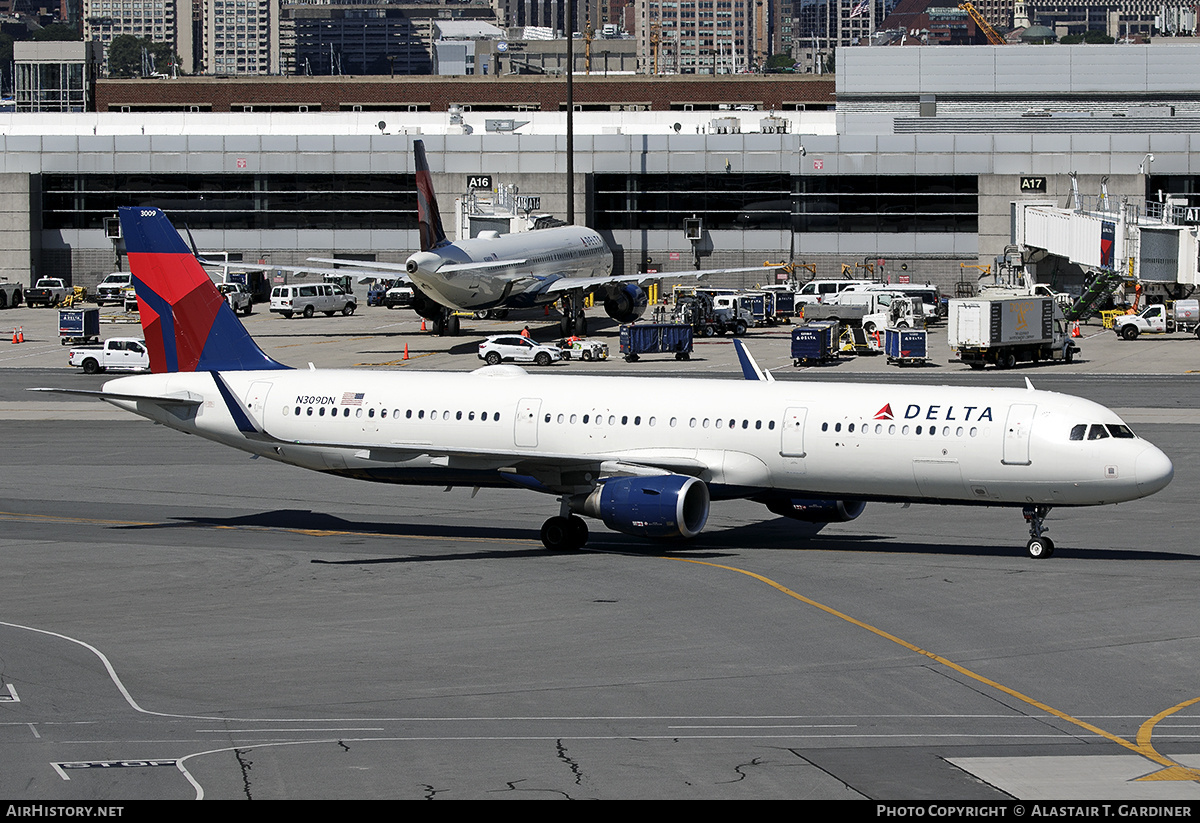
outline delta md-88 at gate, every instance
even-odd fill
[[[1158,492],[1173,479],[1172,463],[1161,450],[1133,433],[1114,412],[1089,400],[1032,389],[774,381],[739,347],[746,381],[529,374],[515,366],[486,366],[470,373],[290,369],[269,358],[252,340],[160,210],[121,208],[120,216],[154,374],[113,379],[93,394],[152,421],[264,457],[329,474],[387,483],[476,487],[519,487],[556,497],[559,511],[542,525],[541,538],[549,549],[581,548],[589,538],[585,515],[618,532],[648,538],[692,538],[704,529],[713,500],[754,499],[776,515],[816,523],[852,521],[870,501],[1005,506],[1021,509],[1029,523],[1028,555],[1047,558],[1054,550],[1042,521],[1052,506],[1092,506],[1133,500]]]

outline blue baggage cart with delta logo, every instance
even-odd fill
[[[817,321],[804,324],[793,329],[791,339],[791,354],[794,366],[823,364],[836,360],[839,355],[837,340],[838,323],[833,321]]]
[[[923,330],[888,328],[885,333],[884,350],[888,362],[899,365],[924,363],[927,359],[927,332]]]

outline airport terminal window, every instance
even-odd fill
[[[413,175],[311,175],[289,174],[196,175],[190,174],[78,175],[46,174],[42,176],[42,218],[45,229],[101,229],[105,219],[115,215],[119,206],[161,207],[175,222],[193,229],[367,229],[392,230],[417,228],[415,180]]]
[[[804,175],[715,173],[699,174],[595,175],[596,228],[614,230],[682,230],[682,214],[697,214],[708,229],[785,229],[790,226],[799,232],[877,232],[888,233],[955,232],[976,233],[978,225],[977,178],[971,175]]]

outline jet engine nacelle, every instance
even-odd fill
[[[639,285],[627,283],[611,287],[606,292],[604,303],[604,309],[608,316],[620,323],[630,323],[640,318],[645,313],[648,306],[648,298],[646,293]]]
[[[647,477],[626,477],[609,479],[586,496],[580,495],[570,501],[572,510],[600,519],[609,529],[634,536],[657,538],[690,538],[699,534],[706,524],[710,503],[710,496],[706,484],[696,478],[677,475],[662,475]]]
[[[429,320],[437,319],[443,316],[444,308],[426,295],[413,285],[413,294],[411,306],[418,315]]]
[[[780,495],[761,500],[772,513],[792,519],[813,523],[849,522],[861,515],[866,505],[865,501],[826,499],[814,499]]]

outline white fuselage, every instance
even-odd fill
[[[407,262],[409,275],[420,290],[442,305],[469,311],[503,307],[520,307],[552,302],[562,294],[548,294],[545,289],[560,278],[601,277],[611,274],[613,264],[612,253],[601,236],[591,229],[577,226],[562,226],[519,233],[484,236],[463,240],[411,255]],[[452,270],[457,264],[496,264]]]
[[[107,382],[105,391],[162,395],[194,394],[204,399],[196,408],[167,410],[147,401],[114,400],[110,402],[174,428],[302,467],[386,482],[472,486],[509,485],[515,477],[536,479],[517,483],[556,493],[574,492],[618,466],[653,467],[695,476],[709,484],[714,498],[751,496],[759,491],[786,490],[818,497],[1014,505],[1095,505],[1137,499],[1165,487],[1172,477],[1171,463],[1159,449],[1141,438],[1070,439],[1078,425],[1120,425],[1117,415],[1094,402],[1055,393],[1018,389],[649,378],[531,375],[514,366],[497,366],[470,373],[442,373],[309,370],[221,373],[229,394],[223,396],[210,373],[187,373],[126,377]]]

